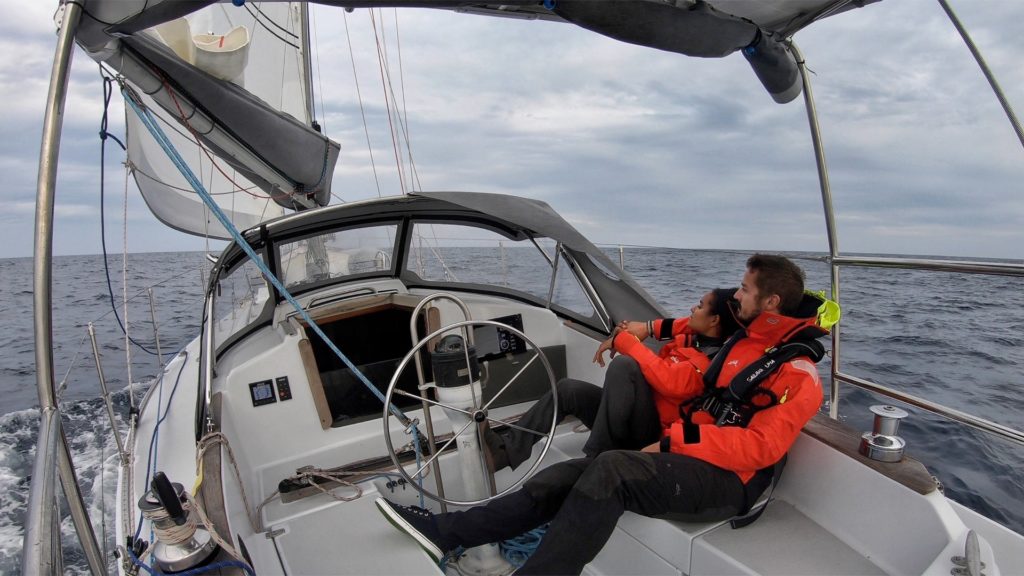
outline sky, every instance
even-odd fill
[[[480,17],[442,10],[384,10],[391,62],[403,100],[419,184],[426,190],[464,190],[515,194],[545,200],[595,243],[769,251],[828,251],[822,204],[803,98],[782,106],[773,102],[739,53],[720,59],[695,59],[624,44],[565,24]],[[794,36],[811,70],[836,212],[839,253],[927,254],[960,257],[1024,258],[1024,149],[970,54],[936,0],[885,0],[820,22]],[[328,136],[342,145],[332,189],[340,202],[401,193],[368,11],[314,8],[317,115]],[[43,113],[56,39],[52,16],[56,2],[4,2],[0,2],[0,164],[5,184],[0,189],[0,258],[32,256],[37,165]],[[100,253],[99,128],[103,110],[102,88],[96,63],[77,50],[66,107],[56,197],[54,254],[63,255]],[[123,170],[120,148],[108,143],[106,169],[106,239],[109,252],[142,252],[217,249],[224,245],[170,230],[151,216]],[[1023,0],[950,0],[1019,114],[1024,116]],[[124,140],[123,106],[117,97],[111,102],[109,131]],[[367,121],[365,130],[353,78],[353,58]],[[350,59],[345,19],[354,45]],[[369,163],[371,148],[378,177]]]

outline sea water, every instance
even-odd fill
[[[842,268],[841,277],[841,371],[1024,431],[1024,297],[1019,278],[867,268]],[[105,376],[120,423],[131,406],[129,381],[137,399],[160,371],[147,287],[153,286],[153,307],[162,355],[167,360],[197,334],[202,306],[202,283],[209,267],[202,253],[129,254],[124,268],[120,256],[108,258],[109,288],[101,255],[54,258],[54,371],[73,457],[97,535],[112,523],[117,469],[116,446],[109,429],[87,331],[90,321],[95,327]],[[0,574],[20,574],[23,522],[33,466],[38,422],[32,312],[32,261],[26,258],[0,261],[0,424]],[[951,498],[1019,532],[1024,532],[1024,449],[913,407],[902,406],[912,414],[899,426],[909,454],[924,462]],[[707,289],[737,286],[749,253],[651,248],[625,248],[624,268],[674,316],[685,316]],[[870,405],[893,402],[849,386],[841,387],[840,417],[856,430],[871,430]],[[67,514],[61,526],[67,572],[88,572]],[[812,254],[792,254],[807,272],[809,288],[828,289],[829,266]],[[111,291],[120,311],[123,285],[127,285],[129,333],[142,346],[132,346],[131,372],[126,361],[124,335],[111,309]],[[115,544],[110,540],[102,542],[107,553]],[[828,375],[830,358],[819,366]],[[618,250],[608,252],[617,261]]]

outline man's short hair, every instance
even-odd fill
[[[803,270],[789,259],[782,256],[763,254],[755,254],[748,259],[746,264],[748,269],[753,272],[757,272],[755,283],[759,293],[763,297],[776,293],[780,298],[780,312],[785,315],[793,315],[798,308],[803,297],[805,276]]]

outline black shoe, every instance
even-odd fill
[[[411,536],[417,543],[435,562],[439,563],[444,556],[445,552],[440,544],[442,539],[433,514],[426,509],[415,506],[403,506],[392,502],[384,498],[378,497],[375,501],[376,505],[387,520],[399,530]]]

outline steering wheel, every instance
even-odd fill
[[[538,469],[551,444],[558,421],[556,380],[551,365],[541,349],[520,330],[499,322],[488,320],[465,320],[439,329],[419,340],[402,359],[390,381],[386,394],[383,415],[384,436],[389,456],[402,477],[424,495],[436,501],[458,506],[476,506],[500,497],[516,489],[532,476]],[[514,334],[526,342],[534,354],[494,395],[487,403],[483,403],[482,395],[473,394],[473,408],[467,409],[456,407],[427,398],[424,390],[422,397],[397,388],[398,380],[412,359],[428,342],[444,333],[457,329],[464,331],[471,326],[493,326]],[[412,477],[420,475],[450,448],[456,449],[456,439],[476,422],[478,439],[483,450],[486,445],[483,435],[483,426],[485,422],[506,424],[512,428],[546,438],[540,455],[531,467],[509,487],[485,499],[461,501],[439,496],[420,486]],[[429,406],[435,406],[465,414],[470,420],[435,452],[426,459],[413,474],[409,474],[399,460],[392,442],[390,426],[392,399],[396,395],[421,400],[428,405],[424,415],[429,418]],[[544,431],[533,430],[492,419],[489,415],[489,409],[529,366],[539,358],[548,376],[548,383],[554,400],[550,426]],[[414,419],[406,425],[406,433],[410,433],[413,427],[420,423]],[[434,438],[427,438],[428,443],[433,444]]]

